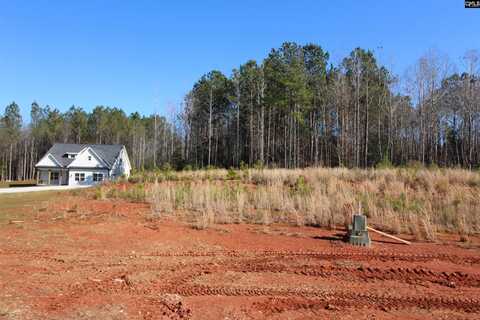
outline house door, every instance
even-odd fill
[[[53,185],[57,185],[61,184],[59,182],[60,173],[57,171],[53,172],[50,172],[50,184]]]
[[[61,171],[60,178],[60,184],[63,185],[68,185],[68,171]]]

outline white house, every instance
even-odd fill
[[[55,143],[36,165],[37,173],[37,184],[44,185],[91,185],[99,183],[105,180],[114,180],[122,176],[130,176],[131,167],[127,151],[123,145],[78,144],[69,144]]]

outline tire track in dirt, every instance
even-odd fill
[[[264,257],[249,257],[245,259],[235,256],[224,259],[219,263],[206,262],[202,263],[197,262],[177,264],[153,263],[146,261],[142,264],[137,261],[132,263],[111,263],[102,265],[101,263],[81,264],[73,264],[80,268],[85,269],[88,265],[98,271],[101,267],[117,267],[125,269],[125,273],[148,271],[171,271],[180,268],[188,268],[188,280],[206,272],[224,272],[228,271],[245,272],[284,273],[325,278],[343,278],[348,274],[351,280],[365,281],[378,280],[382,281],[391,280],[406,282],[417,281],[434,283],[450,287],[464,286],[469,287],[480,287],[480,274],[474,274],[462,272],[441,272],[419,267],[413,268],[403,267],[382,268],[365,266],[353,267],[326,265],[288,265],[287,262],[294,261],[295,257],[268,256]],[[180,280],[176,274],[166,281],[170,283],[186,283],[187,279]],[[72,268],[72,263],[68,263],[68,270]],[[53,261],[58,262],[58,258]]]
[[[389,268],[367,267],[362,266],[356,267],[349,267],[326,265],[287,265],[285,260],[281,260],[282,263],[273,263],[267,260],[248,259],[244,261],[238,259],[223,261],[221,265],[209,263],[195,263],[186,266],[190,269],[199,271],[192,271],[190,277],[182,279],[182,283],[185,283],[196,276],[211,273],[218,273],[230,271],[246,273],[260,272],[269,273],[284,273],[323,278],[338,278],[343,279],[348,274],[350,282],[356,278],[361,282],[372,280],[377,280],[381,281],[392,280],[403,282],[419,281],[420,282],[429,282],[452,287],[462,286],[467,287],[480,287],[480,274],[473,274],[462,272],[443,272],[433,271],[427,268],[408,268],[396,267]],[[171,283],[181,283],[175,280]]]
[[[411,296],[407,297],[384,294],[380,295],[376,294],[346,292],[338,291],[328,292],[315,290],[297,289],[245,288],[219,287],[214,287],[195,285],[175,288],[174,293],[184,296],[242,296],[249,297],[262,296],[285,297],[291,297],[314,298],[320,301],[336,304],[358,306],[359,304],[373,308],[402,309],[414,307],[426,309],[446,309],[457,310],[467,312],[480,312],[480,301],[477,299],[463,299],[447,297],[421,297]]]
[[[221,264],[207,262],[203,263],[192,262],[182,266],[189,269],[189,277],[181,281],[175,275],[167,282],[176,284],[185,283],[190,279],[207,271],[212,272],[223,272],[227,271],[250,272],[288,273],[307,276],[326,278],[349,276],[360,281],[379,280],[394,280],[406,282],[415,281],[429,282],[452,287],[462,286],[471,287],[480,287],[480,275],[461,272],[443,272],[433,271],[427,268],[392,268],[382,269],[374,267],[352,267],[321,265],[288,265],[284,263],[294,260],[297,256],[312,258],[318,257],[319,252],[299,252],[268,251],[270,252],[253,253],[240,255],[237,251],[219,255],[212,252],[205,253],[187,252],[159,255],[163,257],[185,257],[191,254],[195,257],[214,256],[224,258]],[[135,257],[129,256],[133,263],[124,262],[118,263],[94,263],[86,259],[76,260],[76,263],[66,263],[68,271],[77,268],[84,269],[89,266],[98,271],[102,266],[110,268],[114,266],[126,269],[126,273],[157,270],[161,271],[173,269],[180,266],[164,264],[158,264],[147,261],[143,264],[135,261]],[[63,259],[51,257],[49,261],[64,264]],[[327,253],[332,256],[339,257],[336,253]],[[420,256],[424,258],[425,254]]]
[[[322,310],[326,309],[339,311],[344,308],[358,307],[360,299],[362,305],[371,309],[376,309],[384,311],[417,308],[429,310],[435,309],[452,310],[469,313],[474,313],[478,312],[478,305],[474,304],[470,301],[460,300],[436,299],[408,298],[389,296],[383,296],[363,295],[360,298],[351,294],[347,294],[339,293],[338,295],[329,299],[288,297],[270,297],[265,301],[254,302],[253,307],[268,316],[289,311],[308,310],[314,313],[318,310]]]
[[[265,288],[259,287],[241,288],[222,286],[189,285],[173,286],[165,286],[158,288],[134,288],[125,286],[106,286],[97,284],[97,286],[88,288],[82,286],[73,296],[81,296],[93,291],[99,291],[110,294],[123,294],[127,293],[134,296],[139,296],[157,294],[176,294],[185,297],[210,296],[241,297],[282,297],[310,299],[316,303],[326,303],[338,306],[355,307],[361,305],[365,307],[377,309],[405,309],[414,307],[425,309],[446,309],[467,312],[480,312],[480,301],[477,299],[442,297],[408,296],[397,296],[386,294],[357,293],[340,291],[326,291],[310,289],[288,288]]]
[[[365,308],[384,310],[396,310],[414,308],[418,308],[430,310],[435,309],[442,309],[459,311],[469,313],[480,313],[480,299],[475,299],[440,296],[435,297],[427,296],[397,296],[389,294],[359,293],[344,291],[331,291],[312,289],[288,288],[265,288],[257,287],[243,288],[223,286],[189,285],[182,284],[178,285],[170,284],[157,288],[136,288],[127,282],[119,285],[106,281],[105,282],[74,286],[74,292],[67,296],[53,298],[51,304],[58,311],[59,307],[92,292],[102,292],[110,295],[114,294],[125,295],[145,301],[152,300],[152,304],[157,305],[156,314],[160,313],[172,319],[190,319],[191,311],[181,304],[166,303],[165,301],[148,297],[174,294],[184,297],[214,296],[235,297],[269,297],[268,302],[254,302],[257,308],[274,313],[300,309],[323,309],[330,306],[339,307],[356,307],[360,305]]]
[[[479,258],[466,256],[458,257],[441,254],[418,254],[405,252],[397,253],[363,250],[340,250],[334,251],[307,252],[301,251],[269,251],[245,252],[231,251],[209,252],[168,252],[148,254],[109,255],[88,253],[80,258],[75,257],[74,269],[91,267],[95,273],[101,268],[117,266],[126,270],[103,274],[104,280],[94,279],[69,285],[70,294],[54,300],[52,306],[67,305],[80,297],[90,293],[119,294],[135,297],[148,297],[165,294],[175,294],[184,296],[269,297],[277,298],[278,306],[269,307],[271,312],[309,308],[325,307],[329,305],[351,307],[362,306],[375,309],[404,309],[414,307],[426,309],[446,309],[467,312],[480,312],[480,301],[475,299],[448,297],[414,296],[396,296],[388,294],[367,294],[342,291],[324,291],[316,289],[254,287],[246,288],[192,284],[194,279],[203,275],[223,273],[229,271],[248,273],[284,273],[329,279],[339,279],[364,282],[393,280],[406,283],[415,282],[428,282],[451,287],[463,286],[468,287],[480,287],[480,275],[461,272],[441,272],[419,267],[407,268],[398,267],[382,268],[361,266],[353,267],[338,265],[319,265],[320,260],[334,261],[345,259],[356,261],[395,261],[422,262],[436,259],[455,263],[478,263]],[[49,253],[44,251],[31,254],[1,251],[0,255],[10,255],[15,258],[22,257],[29,260],[45,260],[53,266],[65,263],[70,270],[72,267],[72,259],[66,263],[61,257],[69,257],[66,253]],[[128,275],[144,271],[156,271],[169,271],[172,275],[161,281],[153,280],[144,283],[132,281]],[[182,306],[171,305],[167,306],[159,301],[157,311],[170,319],[189,318],[189,311]],[[194,258],[197,257],[218,258],[216,262],[182,261],[179,265],[174,258]],[[94,257],[109,260],[113,259],[126,260],[112,263],[95,263],[89,259]],[[298,265],[298,258],[303,258],[313,263]],[[151,261],[150,257],[172,258],[165,261]]]
[[[349,258],[353,260],[359,259],[375,260],[379,257],[402,257],[418,261],[437,255],[427,255],[389,254],[365,251],[327,252],[276,251],[246,252],[182,252],[154,255],[153,257],[162,257],[173,258],[159,261],[149,259],[143,260],[135,257],[152,257],[151,255],[129,255],[129,260],[116,263],[91,263],[88,256],[74,260],[79,261],[78,268],[93,267],[85,269],[83,274],[102,275],[103,279],[90,279],[67,286],[69,294],[53,300],[51,305],[59,307],[70,304],[81,297],[90,294],[125,295],[138,299],[171,294],[189,297],[205,296],[250,297],[275,298],[279,305],[271,308],[270,312],[277,312],[306,308],[328,307],[328,305],[351,307],[362,306],[375,309],[405,309],[414,307],[425,309],[445,309],[466,312],[480,312],[480,303],[479,299],[460,298],[445,296],[436,297],[428,296],[395,296],[387,293],[367,294],[344,291],[328,291],[312,288],[297,288],[293,287],[279,288],[256,286],[244,288],[227,285],[204,285],[192,283],[195,279],[203,275],[220,274],[229,271],[247,273],[283,273],[336,280],[340,279],[352,282],[384,281],[391,280],[405,283],[418,282],[429,282],[450,287],[480,287],[480,274],[473,274],[462,272],[441,272],[419,267],[407,268],[396,267],[386,268],[322,264],[317,258],[334,261]],[[183,305],[166,305],[159,301],[156,311],[171,319],[188,318],[190,313]],[[136,281],[130,276],[143,271],[165,271],[170,274],[167,278],[144,281]],[[183,257],[219,257],[214,262],[211,258],[204,261],[184,261]],[[53,255],[48,257],[52,265],[56,266],[63,261]],[[116,265],[123,268],[104,273],[102,267]],[[299,264],[299,258],[306,258],[307,264]],[[107,260],[109,255],[98,255]],[[109,258],[118,259],[118,255],[113,255]],[[72,264],[70,260],[66,265],[70,268]]]
[[[258,258],[267,257],[306,257],[330,260],[353,258],[357,260],[386,260],[399,261],[418,262],[436,260],[452,262],[456,264],[464,263],[469,264],[480,264],[480,256],[462,256],[439,253],[433,254],[420,254],[412,252],[400,252],[376,251],[369,249],[360,250],[352,248],[340,249],[321,251],[258,251],[252,252],[232,251],[210,252],[195,252],[191,251],[181,252],[161,252],[139,255],[143,257],[214,257],[218,256],[233,257],[254,257]]]
[[[314,299],[324,303],[354,307],[360,304],[366,307],[380,309],[402,309],[414,307],[426,309],[447,309],[468,312],[480,312],[480,300],[476,299],[448,297],[442,296],[438,297],[422,296],[396,296],[388,294],[379,294],[359,293],[343,291],[328,291],[315,289],[293,288],[275,288],[255,287],[243,288],[227,286],[210,286],[190,283],[191,280],[200,275],[212,273],[212,271],[196,271],[184,272],[174,277],[169,281],[158,286],[153,284],[147,285],[137,285],[129,282],[128,277],[122,276],[123,282],[118,284],[111,280],[94,283],[85,283],[74,288],[75,296],[80,296],[92,292],[99,291],[110,294],[117,293],[126,293],[134,295],[175,294],[188,297],[201,296],[251,297],[280,297]]]
[[[207,273],[217,273],[230,271],[246,273],[282,273],[323,278],[333,278],[344,279],[347,275],[350,281],[373,281],[428,282],[453,288],[460,287],[480,287],[480,274],[474,274],[456,271],[454,272],[436,271],[426,268],[404,268],[400,267],[382,268],[365,266],[351,267],[324,265],[287,265],[284,260],[283,263],[276,263],[260,261],[253,259],[249,259],[245,262],[240,259],[223,260],[221,265],[208,262],[204,263],[170,264],[153,265],[150,263],[140,264],[136,263],[132,264],[93,264],[89,265],[95,271],[116,267],[125,269],[125,274],[129,274],[147,271],[170,271],[179,268],[185,268],[190,270],[187,274],[182,276],[174,275],[165,281],[178,284],[185,283],[197,276]],[[70,263],[65,269],[71,271],[73,269]],[[44,267],[43,273],[50,273],[49,269]],[[80,265],[83,270],[88,266]]]
[[[225,271],[248,272],[285,273],[324,278],[344,278],[348,274],[351,281],[353,276],[360,281],[378,280],[383,281],[388,280],[392,280],[405,282],[410,281],[422,281],[440,284],[452,287],[460,286],[473,287],[480,287],[480,275],[466,273],[464,272],[436,272],[426,268],[392,268],[382,269],[375,267],[364,267],[362,266],[353,268],[349,267],[331,266],[322,265],[318,266],[290,266],[282,264],[260,263],[261,264],[252,263],[247,264],[234,264],[229,267],[225,267]]]
[[[480,264],[480,256],[463,256],[440,253],[430,254],[420,254],[412,252],[398,252],[376,251],[368,249],[360,250],[352,248],[321,251],[256,251],[252,252],[232,251],[213,251],[201,252],[191,251],[159,252],[140,254],[122,254],[109,256],[105,254],[87,253],[82,253],[82,258],[127,258],[133,259],[137,258],[158,257],[224,257],[247,258],[280,257],[306,257],[326,260],[353,259],[360,261],[378,260],[385,261],[393,261],[422,262],[436,260],[450,262],[457,264]],[[14,250],[1,250],[0,255],[14,255],[25,256],[31,258],[55,261],[59,260],[58,256],[65,256],[70,254],[67,252],[60,252],[56,254],[47,251],[39,252],[37,251],[29,252]],[[83,262],[88,262],[88,260],[84,259]]]

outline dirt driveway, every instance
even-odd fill
[[[50,191],[58,191],[75,189],[82,188],[87,188],[91,186],[34,186],[32,187],[20,187],[4,188],[0,188],[0,194],[22,193],[27,192],[31,192]]]

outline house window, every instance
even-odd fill
[[[71,159],[75,159],[76,155],[76,153],[66,153],[62,156],[65,158]]]
[[[92,157],[90,156],[88,156],[88,160],[91,161]]]
[[[50,180],[58,180],[59,178],[59,172],[50,172]]]
[[[103,180],[103,174],[101,173],[94,173],[93,176],[93,181],[98,182],[104,181]]]
[[[75,181],[85,181],[85,174],[83,173],[75,173]]]

